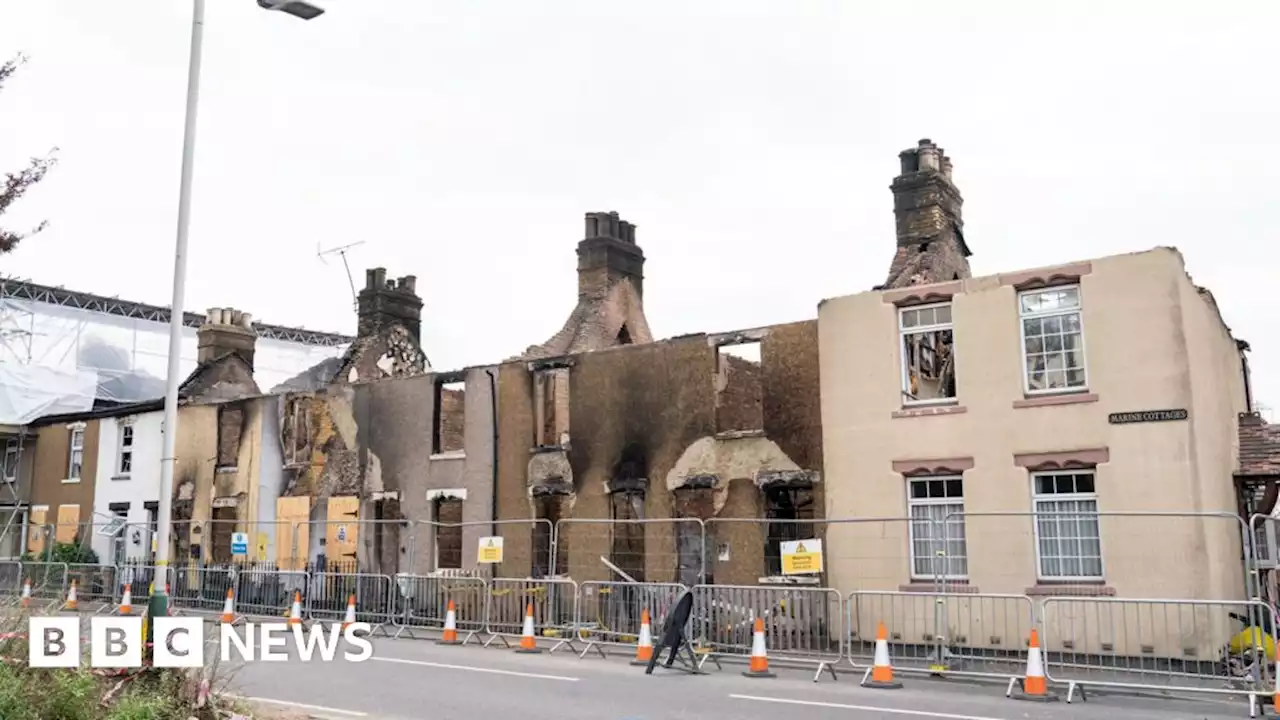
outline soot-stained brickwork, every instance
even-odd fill
[[[916,147],[900,152],[901,173],[892,182],[896,223],[897,246],[884,288],[897,288],[970,278],[968,258],[971,254],[964,237],[961,210],[963,200],[957,187],[952,181],[952,162],[944,151],[930,140],[922,138]]]

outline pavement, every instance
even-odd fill
[[[707,663],[708,675],[695,676],[659,668],[649,677],[643,667],[632,667],[624,656],[579,658],[570,650],[522,656],[500,645],[440,646],[429,640],[376,638],[371,659],[354,663],[338,658],[328,663],[318,661],[256,662],[239,666],[231,683],[231,691],[264,707],[289,709],[327,720],[488,720],[495,717],[522,720],[854,720],[919,718],[945,720],[1166,720],[1173,718],[1212,720],[1247,717],[1249,708],[1241,701],[1208,699],[1201,701],[1107,695],[1091,690],[1085,702],[1031,703],[1005,698],[1003,686],[899,675],[905,687],[894,691],[859,687],[860,672],[838,670],[839,678],[813,683],[813,669],[784,669],[774,664],[775,678],[745,678],[741,666],[726,664],[722,671]]]

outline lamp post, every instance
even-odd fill
[[[173,477],[175,463],[182,339],[184,323],[184,301],[196,130],[203,43],[203,30],[206,0],[193,0],[193,11],[179,196],[179,203],[174,264],[167,372],[162,431],[162,451],[154,587],[148,606],[148,617],[167,615],[168,605],[169,560],[171,541]],[[258,0],[258,5],[265,9],[283,12],[308,21],[324,13],[323,9],[305,0]]]

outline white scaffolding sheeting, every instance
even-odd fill
[[[65,403],[81,403],[84,378],[92,377],[97,387],[92,394],[101,399],[123,402],[137,402],[163,397],[167,357],[169,324],[141,318],[120,316],[80,308],[9,297],[0,298],[0,363],[46,369],[54,374],[48,375],[43,389],[47,403],[57,404],[52,398],[60,392],[68,393]],[[264,392],[326,359],[342,355],[347,346],[323,346],[259,336],[255,348],[255,380]],[[181,368],[184,376],[195,370],[197,353],[196,328],[184,327]],[[36,401],[15,399],[13,407],[30,406]],[[7,378],[3,380],[3,392],[10,392]],[[53,381],[53,377],[66,377],[65,383]],[[29,385],[22,396],[27,398],[31,392]]]
[[[24,425],[38,418],[46,415],[86,411],[93,407],[98,381],[97,373],[88,370],[64,369],[0,362],[0,424]]]

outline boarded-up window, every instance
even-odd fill
[[[213,507],[210,533],[212,562],[220,564],[228,563],[232,561],[231,547],[233,535],[236,530],[237,511],[236,507]]]
[[[610,495],[613,524],[613,534],[610,560],[633,580],[644,583],[645,567],[644,525],[640,522],[644,517],[645,493],[638,490],[615,491]]]
[[[27,546],[30,553],[37,558],[44,552],[46,545],[46,540],[49,529],[46,524],[48,520],[48,507],[41,506],[31,508]]]
[[[56,541],[60,543],[72,543],[76,541],[79,528],[80,506],[76,505],[59,505],[57,516],[57,527],[55,535]]]
[[[217,467],[222,468],[233,468],[237,466],[239,450],[243,425],[243,409],[237,405],[221,405],[218,411],[218,428]]]
[[[309,496],[279,497],[275,506],[278,520],[277,530],[276,551],[277,562],[282,569],[300,570],[305,564],[308,552],[310,500]]]
[[[534,552],[532,577],[537,578],[547,577],[551,568],[551,558],[553,554],[553,528],[562,518],[569,499],[569,495],[542,495],[534,497],[535,517],[540,521],[535,523],[532,531]],[[555,575],[567,575],[568,547],[562,543],[555,553]]]
[[[447,524],[436,527],[436,547],[437,569],[460,569],[462,565],[462,525],[462,517],[463,501],[455,498],[442,497],[435,500],[435,517],[437,522]]]

